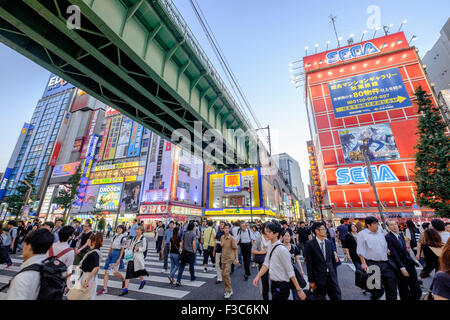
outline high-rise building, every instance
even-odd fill
[[[429,76],[431,81],[434,85],[435,93],[438,94],[445,89],[450,89],[450,17],[443,27],[440,32],[440,37],[430,50],[425,54],[422,60],[426,67],[426,71]]]
[[[427,92],[431,92],[431,87],[426,77],[422,64],[414,47],[410,46],[403,32],[395,33],[304,57],[303,62],[305,73],[307,100],[307,110],[310,126],[311,135],[323,202],[323,218],[362,218],[368,215],[378,215],[378,210],[375,195],[372,187],[369,183],[367,168],[365,164],[362,145],[367,144],[372,175],[386,218],[418,219],[433,216],[433,209],[419,207],[416,201],[416,186],[413,180],[415,146],[417,142],[417,119],[419,115],[413,103],[414,92],[419,85]]]
[[[286,153],[278,154],[272,157],[275,162],[280,170],[283,176],[288,183],[291,187],[293,192],[299,200],[304,201],[305,195],[304,186],[302,180],[300,167],[298,162]]]
[[[32,118],[29,124],[25,124],[8,166],[8,174],[4,176],[3,181],[8,180],[3,193],[3,197],[15,193],[19,182],[25,178],[27,174],[34,171],[36,175],[35,184],[38,188],[44,176],[47,166],[56,150],[56,142],[60,130],[61,124],[67,124],[70,117],[69,108],[74,97],[75,89],[73,86],[57,76],[52,74],[48,81],[42,97],[38,102],[33,114]]]

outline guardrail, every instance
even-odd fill
[[[218,87],[222,90],[224,96],[231,104],[235,109],[243,122],[247,125],[249,129],[253,128],[248,118],[234,98],[230,93],[227,87],[217,71],[216,70],[206,54],[203,50],[185,21],[181,14],[171,0],[157,0],[161,7],[172,20],[179,30],[178,31],[183,35],[185,40],[197,55],[207,72],[216,83]]]

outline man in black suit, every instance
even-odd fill
[[[415,267],[415,263],[407,250],[403,234],[400,233],[398,225],[396,221],[390,220],[387,224],[390,231],[385,237],[390,253],[389,258],[389,262],[394,269],[397,284],[400,297],[401,300],[417,301],[420,300],[422,293],[419,284]]]
[[[327,230],[325,224],[322,222],[315,222],[312,227],[312,232],[316,237],[306,242],[305,249],[305,258],[306,262],[309,285],[311,289],[315,290],[316,294],[322,296],[325,300],[325,294],[329,296],[330,300],[342,300],[336,272],[333,263],[332,259],[336,259],[330,240],[327,239]]]

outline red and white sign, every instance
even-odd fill
[[[167,211],[167,205],[141,205],[140,208],[139,213],[142,214],[157,214],[166,213]]]

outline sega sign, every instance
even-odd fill
[[[345,168],[341,168],[336,171],[337,185],[347,185],[352,183],[357,184],[363,184],[368,183],[368,175],[366,167],[350,167]],[[399,180],[388,165],[381,165],[377,168],[376,166],[371,166],[372,174],[374,182],[377,183],[398,182]]]
[[[74,86],[69,83],[57,75],[51,74],[44,92],[43,97],[45,97],[51,95],[73,88]]]
[[[363,45],[361,44],[330,52],[326,56],[326,62],[329,64],[333,64],[342,61],[344,61],[369,55],[379,53],[380,51],[372,42],[368,42]]]

